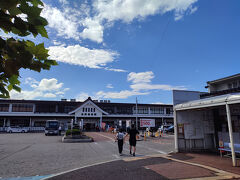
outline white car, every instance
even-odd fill
[[[23,133],[27,133],[29,130],[30,129],[26,127],[12,126],[13,127],[8,127],[7,130],[8,133],[19,132]]]

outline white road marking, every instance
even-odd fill
[[[98,144],[96,141],[94,144]]]
[[[60,173],[54,174],[48,177],[41,179],[42,180],[46,180],[51,178],[54,177],[64,174],[78,170],[89,167],[102,164],[112,162],[119,160],[120,159],[114,159],[112,160],[105,161],[97,163],[96,163],[89,165],[84,166],[77,168],[75,168],[70,170],[64,171]]]
[[[157,151],[158,152],[162,154],[169,154],[163,151],[159,151],[161,150]]]
[[[113,155],[114,157],[118,159],[120,158],[118,155],[114,154]]]

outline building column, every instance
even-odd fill
[[[77,117],[75,116],[74,124],[78,123],[77,122]]]
[[[12,112],[12,104],[9,104],[9,112]]]
[[[81,121],[81,128],[83,131],[83,123],[84,123],[82,118]]]
[[[3,126],[5,129],[6,123],[6,118],[4,118]]]
[[[166,107],[164,107],[164,114],[166,117]]]
[[[29,123],[29,130],[31,130],[32,124],[32,120],[30,116]]]
[[[179,151],[178,146],[178,138],[177,123],[177,112],[178,111],[174,110],[174,133],[175,147],[175,152],[178,152]]]
[[[232,154],[232,160],[233,166],[236,166],[236,158],[234,146],[234,142],[232,130],[232,126],[231,115],[230,109],[228,104],[226,104],[226,108],[227,118],[229,131],[230,143],[231,150]]]
[[[102,115],[100,118],[100,130],[102,130]]]
[[[151,111],[149,106],[148,109],[148,114],[151,114]]]

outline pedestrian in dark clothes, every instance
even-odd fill
[[[136,148],[136,135],[140,133],[136,130],[134,123],[133,125],[132,123],[131,128],[128,133],[127,135],[129,135],[129,140],[130,150],[130,154],[132,154],[132,146],[133,148],[133,156],[135,156]]]
[[[123,146],[124,140],[124,136],[125,136],[122,129],[120,127],[119,131],[116,136],[115,141],[115,143],[117,139],[118,143],[118,147],[120,156],[122,155]]]

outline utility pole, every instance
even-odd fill
[[[137,96],[136,98],[136,130],[138,130],[138,109],[137,105],[138,101],[137,100]]]

